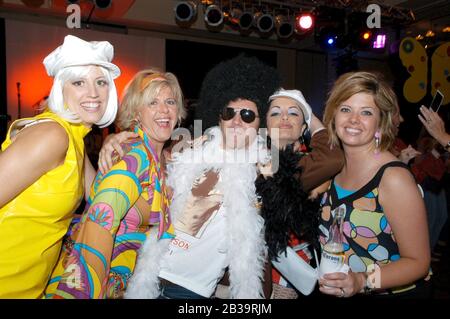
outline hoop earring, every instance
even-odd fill
[[[375,140],[375,152],[374,150],[375,155],[379,155],[380,151],[379,147],[380,147],[381,134],[380,131],[376,131],[375,136],[374,134]]]
[[[305,127],[301,134],[297,140],[300,144],[300,152],[304,153],[307,152],[307,147],[305,141],[305,134],[307,134],[309,127],[307,123],[306,122],[303,124]]]

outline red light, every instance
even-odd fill
[[[302,30],[308,30],[312,27],[313,23],[313,18],[311,14],[301,14],[296,17],[297,23],[297,28],[301,29]]]
[[[311,28],[312,24],[312,17],[308,15],[306,16],[302,16],[300,19],[299,23],[301,28],[306,29],[307,29]]]

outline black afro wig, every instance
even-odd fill
[[[199,101],[195,108],[195,119],[201,119],[203,131],[219,124],[221,110],[232,101],[239,99],[244,99],[252,101],[257,105],[261,126],[265,127],[265,118],[268,108],[268,99],[280,86],[280,76],[275,68],[271,67],[254,57],[249,57],[240,55],[232,59],[220,63],[211,69],[204,78],[199,95]]]

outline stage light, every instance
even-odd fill
[[[253,14],[250,12],[243,12],[240,17],[239,20],[239,26],[241,30],[246,30],[250,29],[253,24]]]
[[[110,7],[112,3],[112,0],[94,0],[94,3],[97,8],[102,9],[106,9]]]
[[[245,31],[251,28],[253,24],[253,15],[252,13],[247,11],[243,12],[240,8],[233,8],[228,14],[224,11],[224,15],[226,15],[229,23],[233,26],[238,26],[240,30],[241,31]]]
[[[376,36],[376,40],[373,43],[373,48],[376,49],[383,49],[385,48],[386,40],[386,35],[382,34],[380,34]]]
[[[306,31],[310,30],[313,26],[314,22],[313,16],[309,13],[301,13],[303,14],[298,14],[296,17],[296,29],[300,30],[301,31]]]
[[[326,26],[324,27],[320,27],[318,33],[316,33],[316,39],[322,48],[326,50],[341,48],[339,49],[343,49],[346,45],[345,36],[340,29],[330,26]]]
[[[223,20],[224,16],[222,11],[220,7],[216,5],[213,4],[208,6],[205,12],[204,18],[207,25],[213,27],[217,27],[223,23]]]
[[[315,41],[325,50],[344,49],[348,44],[348,39],[346,35],[346,25],[345,23],[346,11],[341,9],[321,6],[314,9],[314,16],[311,12],[314,27],[312,27],[315,33]]]
[[[363,32],[362,36],[363,40],[367,40],[366,41],[370,39],[371,35],[371,33],[367,31],[365,32]]]
[[[261,12],[257,12],[254,16],[254,19],[256,26],[261,33],[266,33],[270,32],[273,28],[274,24],[273,17],[269,14]]]
[[[352,45],[354,49],[363,50],[370,50],[374,48],[374,44],[376,41],[376,34],[378,33],[374,33],[366,28],[362,27],[364,28],[359,27],[361,28],[357,30],[353,30],[353,32],[349,32],[349,37],[352,41]],[[353,38],[357,33],[358,37]],[[381,41],[380,44],[381,46]]]
[[[285,39],[290,37],[293,33],[294,32],[294,28],[292,22],[287,16],[281,15],[277,15],[275,18],[275,26],[276,32],[278,37],[281,38]]]
[[[188,22],[193,20],[197,14],[197,5],[192,1],[184,1],[176,4],[174,8],[175,16],[176,20],[182,22]]]

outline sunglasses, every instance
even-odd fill
[[[246,123],[251,123],[258,117],[255,113],[254,111],[247,109],[236,109],[229,107],[225,107],[222,111],[221,118],[226,121],[230,120],[234,118],[235,114],[239,112],[240,115],[242,120]]]

